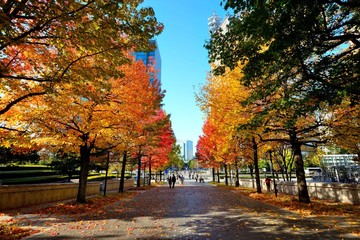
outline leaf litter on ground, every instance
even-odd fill
[[[56,203],[47,207],[42,208],[32,211],[31,208],[25,212],[28,214],[51,215],[56,216],[64,215],[69,216],[76,216],[81,215],[92,216],[102,214],[105,212],[105,208],[110,205],[118,202],[125,199],[129,199],[139,194],[139,191],[128,191],[124,193],[109,194],[105,197],[97,197],[89,198],[86,203],[78,203],[74,201],[66,202],[62,202]],[[31,227],[24,227],[19,225],[20,219],[15,219],[11,218],[10,220],[0,221],[0,240],[17,240],[31,235],[39,232],[39,230],[32,229]]]
[[[234,192],[240,195],[249,197],[257,200],[298,214],[303,217],[315,217],[322,220],[322,221],[330,226],[334,226],[339,231],[347,233],[351,233],[360,236],[360,206],[347,203],[341,203],[332,201],[313,198],[309,204],[299,202],[297,196],[282,194],[278,194],[277,198],[273,192],[257,193],[255,189],[240,187],[238,188],[220,185],[220,186],[234,190]]]

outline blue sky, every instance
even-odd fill
[[[214,10],[221,18],[225,17],[226,13],[220,5],[220,0],[145,0],[142,6],[151,6],[154,10],[158,21],[163,23],[165,27],[163,33],[156,38],[160,52],[162,64],[161,76],[162,84],[162,89],[166,90],[166,94],[164,100],[164,108],[167,113],[171,115],[172,126],[177,139],[182,140],[192,140],[194,143],[194,149],[199,136],[202,135],[203,115],[195,101],[195,94],[206,80],[207,73],[209,72],[209,67],[206,49],[204,47],[205,41],[209,39],[209,35],[207,23],[208,19],[212,14]]]

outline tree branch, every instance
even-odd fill
[[[43,91],[45,92],[30,93],[21,97],[20,97],[17,99],[7,104],[6,107],[1,110],[0,111],[0,115],[1,115],[7,112],[8,111],[16,104],[27,98],[35,96],[38,96],[43,95],[47,92]]]

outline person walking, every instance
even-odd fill
[[[182,186],[184,183],[184,176],[182,175],[180,175],[179,179],[180,177],[180,182]]]
[[[167,179],[170,189],[172,185],[172,177],[169,175]]]
[[[267,187],[267,191],[270,192],[270,186],[271,180],[268,176],[265,180],[266,185]]]
[[[172,178],[171,176],[172,188],[174,188],[176,180],[176,178],[174,174],[173,174]],[[170,187],[171,187],[171,186],[170,185]]]

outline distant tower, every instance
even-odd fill
[[[208,25],[210,33],[212,33],[216,32],[219,28],[222,22],[220,16],[215,14],[217,13],[215,11],[214,9],[212,16],[208,18]]]
[[[180,146],[181,156],[183,158],[184,162],[188,162],[194,158],[193,147],[193,141],[189,140],[177,140],[177,144]]]

